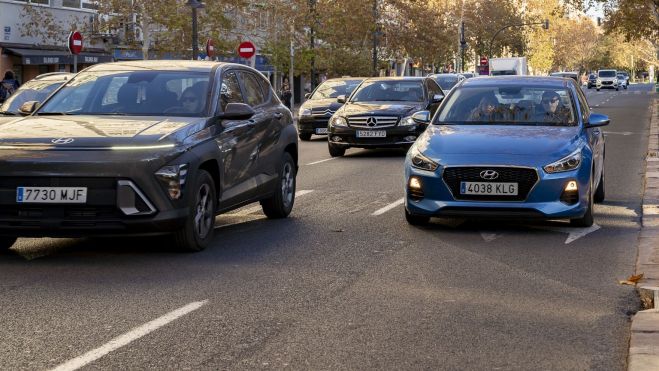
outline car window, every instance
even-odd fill
[[[315,90],[313,94],[309,99],[312,100],[325,99],[332,98],[336,98],[341,95],[349,96],[352,92],[359,84],[363,80],[349,80],[331,81],[329,80],[324,82]]]
[[[436,79],[437,82],[444,91],[447,91],[453,88],[459,81],[458,77],[456,76],[437,76]]]
[[[442,89],[433,81],[432,80],[428,80],[427,85],[429,96],[432,97],[437,94],[439,94],[443,95]]]
[[[589,103],[588,105],[587,99],[581,89],[574,89],[577,91],[577,95],[579,102],[579,103],[581,110],[582,118],[583,122],[588,122],[590,114]]]
[[[606,71],[598,71],[599,78],[600,77],[615,77],[617,72],[609,70],[604,70]]]
[[[573,126],[577,125],[574,105],[568,90],[564,88],[537,86],[511,86],[465,87],[459,88],[452,93],[435,120],[435,124],[471,124],[480,125],[485,124],[530,125]]]
[[[421,81],[380,80],[364,82],[351,97],[351,102],[386,101],[403,101],[422,102],[424,98],[423,86]]]
[[[220,105],[222,110],[225,111],[227,103],[245,103],[243,97],[237,77],[235,71],[229,71],[224,73],[222,79],[220,95]]]
[[[263,91],[261,86],[254,75],[248,72],[241,72],[243,79],[243,85],[245,89],[246,101],[247,104],[253,107],[263,104],[265,100]]]
[[[65,82],[64,80],[60,81],[47,81],[33,80],[23,85],[0,106],[0,112],[4,112],[19,113],[19,109],[22,104],[28,101],[37,101],[42,102],[56,89]]]

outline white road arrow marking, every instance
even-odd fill
[[[489,243],[503,236],[503,234],[492,233],[484,232],[480,232],[480,234],[484,241]]]
[[[592,226],[587,228],[563,227],[554,227],[534,226],[534,228],[545,230],[569,234],[564,244],[569,244],[598,230],[602,228],[598,224],[593,224]]]
[[[378,210],[377,210],[370,215],[374,216],[378,216],[383,214],[403,204],[405,200],[406,199],[402,198],[394,202]]]

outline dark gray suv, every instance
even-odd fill
[[[258,201],[269,218],[284,218],[291,212],[294,203],[298,155],[296,130],[290,112],[277,98],[268,81],[257,71],[242,65],[199,61],[138,61],[95,65],[82,71],[40,106],[35,102],[26,102],[20,110],[33,115],[0,126],[0,236],[0,248],[9,248],[18,237],[111,235],[124,234],[173,234],[173,240],[180,249],[195,251],[205,248],[213,238],[215,215]]]

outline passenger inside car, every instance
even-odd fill
[[[568,123],[570,115],[569,109],[566,108],[561,101],[560,95],[554,91],[550,90],[543,93],[541,101],[541,106],[536,110],[535,121],[539,122],[560,123]]]

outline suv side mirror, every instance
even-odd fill
[[[588,121],[585,125],[586,128],[599,127],[609,125],[610,121],[609,117],[605,115],[593,113],[591,113]]]
[[[339,95],[337,98],[337,102],[342,104],[346,103],[347,100],[345,95]]]
[[[443,100],[445,96],[442,94],[435,94],[431,99],[431,103],[439,103]]]
[[[40,103],[37,101],[27,101],[22,104],[19,108],[19,113],[23,115],[29,115],[33,113],[39,107]]]
[[[223,119],[246,120],[254,116],[255,112],[249,105],[242,103],[228,103],[223,113],[218,116]]]

